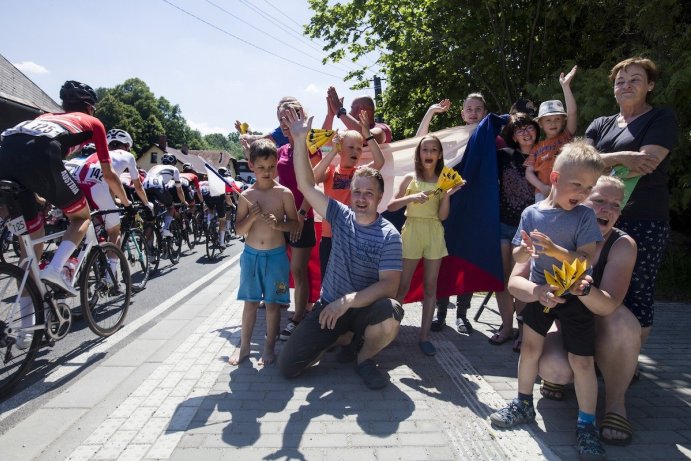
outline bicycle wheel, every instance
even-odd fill
[[[31,368],[33,361],[40,346],[43,334],[44,320],[44,315],[40,293],[32,279],[28,279],[24,290],[26,303],[22,309],[19,299],[20,295],[19,288],[25,274],[19,267],[6,263],[0,263],[0,397],[7,395],[11,390]]]
[[[209,259],[214,259],[215,254],[218,250],[218,244],[217,246],[218,237],[217,222],[216,217],[209,222],[206,231],[206,254]]]
[[[144,236],[146,243],[146,250],[148,255],[148,259],[150,267],[150,273],[154,272],[158,269],[161,257],[161,239],[159,233],[153,224],[146,224],[144,228]]]
[[[192,250],[195,245],[195,240],[193,231],[190,220],[186,215],[182,219],[182,224],[181,228],[184,239],[189,249]]]
[[[179,262],[181,251],[183,236],[181,226],[176,220],[172,220],[169,226],[169,230],[173,236],[167,238],[168,244],[169,245],[168,252],[171,263],[175,265]]]
[[[151,269],[149,261],[149,256],[146,247],[146,240],[142,231],[135,228],[129,230],[122,242],[121,247],[126,256],[129,265],[133,291],[136,292],[143,290],[148,280]]]
[[[114,244],[106,242],[92,249],[87,257],[81,277],[80,284],[81,305],[84,316],[89,327],[96,335],[104,337],[110,336],[118,330],[124,321],[129,308],[132,289],[128,262],[121,249]],[[111,259],[115,262],[115,274],[109,262]]]
[[[197,211],[193,216],[191,220],[191,224],[196,244],[201,243],[201,240],[204,235],[203,228],[204,221],[204,216],[203,211]]]

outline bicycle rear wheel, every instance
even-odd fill
[[[122,242],[121,247],[126,257],[130,267],[130,274],[132,282],[132,288],[134,292],[142,291],[146,285],[150,274],[151,268],[149,257],[146,246],[146,240],[142,231],[135,228],[129,230]]]
[[[144,228],[144,236],[146,243],[146,251],[147,251],[150,268],[150,273],[155,272],[159,266],[161,255],[161,240],[160,235],[153,224],[146,224]]]
[[[118,330],[124,321],[129,308],[132,289],[128,262],[122,251],[114,244],[107,242],[93,248],[87,257],[80,281],[81,300],[82,310],[88,326],[96,335],[104,337],[110,336]],[[109,262],[109,258],[115,262],[115,272]]]
[[[182,228],[176,220],[172,220],[169,226],[169,230],[173,236],[166,238],[169,246],[168,251],[170,260],[173,265],[178,264],[182,248],[183,234]]]
[[[201,243],[201,239],[204,234],[203,231],[203,220],[204,216],[203,211],[198,210],[192,217],[190,221],[191,226],[196,244]]]
[[[217,225],[218,221],[214,217],[209,223],[206,230],[206,254],[209,259],[213,259],[215,256],[215,254],[218,250],[218,234]]]
[[[186,216],[182,216],[182,231],[186,244],[191,251],[195,245],[195,241],[194,232],[191,224],[191,220]]]
[[[6,396],[30,370],[42,340],[44,323],[44,315],[40,293],[32,279],[28,278],[25,285],[24,296],[25,300],[21,301],[19,288],[25,274],[19,267],[6,263],[0,263],[0,397]]]

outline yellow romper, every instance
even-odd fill
[[[442,194],[432,194],[426,203],[409,203],[405,210],[406,220],[401,233],[402,239],[402,256],[406,259],[418,259],[423,258],[431,260],[440,259],[448,254],[444,238],[444,230],[438,215]],[[411,195],[421,192],[431,191],[437,188],[436,183],[426,182],[413,178],[406,189],[406,195]]]

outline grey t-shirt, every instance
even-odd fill
[[[556,244],[570,251],[574,251],[583,245],[603,240],[594,211],[582,204],[569,211],[559,208],[539,209],[539,202],[530,206],[523,211],[517,233],[515,235],[512,242],[515,246],[520,246],[522,240],[519,230],[524,230],[529,233],[535,229],[547,235]],[[552,264],[560,268],[563,262],[542,254],[538,258],[531,259],[531,269],[530,280],[538,284],[545,284],[544,270],[552,271]]]

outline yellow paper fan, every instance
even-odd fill
[[[553,273],[550,273],[546,268],[544,271],[545,278],[548,284],[559,288],[554,293],[555,296],[561,296],[568,291],[575,282],[586,272],[587,267],[586,260],[579,258],[577,258],[570,264],[563,260],[561,268],[560,268],[555,265],[552,265]],[[548,307],[544,307],[544,312],[547,313],[552,309]]]
[[[455,170],[449,167],[445,166],[439,176],[437,183],[437,188],[434,193],[440,193],[445,192],[449,190],[458,185],[462,184],[464,181],[460,174]]]
[[[318,149],[330,141],[336,133],[335,130],[311,129],[308,134],[306,141],[307,142],[307,146],[311,155],[315,154]]]

